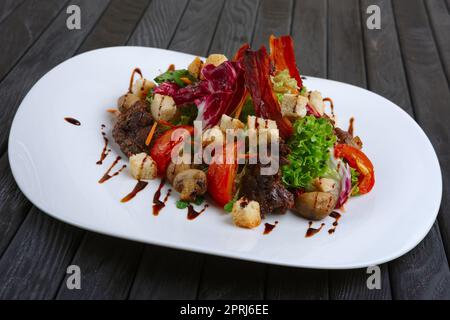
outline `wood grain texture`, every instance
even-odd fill
[[[254,34],[252,41],[252,47],[257,50],[261,45],[265,45],[268,49],[268,41],[271,34],[278,36],[283,35],[290,34],[292,19],[292,12],[294,4],[294,0],[261,0],[261,3],[258,12]]]
[[[450,93],[447,80],[444,73],[433,37],[423,2],[414,0],[410,1],[398,0],[392,2],[396,19],[400,44],[406,68],[406,72],[417,121],[427,134],[437,153],[441,167],[443,182],[443,195],[438,220],[442,237],[448,260],[450,249],[450,193],[448,188],[450,181],[450,128],[447,120],[450,116],[449,102],[450,98]]]
[[[292,36],[295,44],[296,58],[300,71],[305,74],[325,78],[327,70],[326,46],[327,38],[327,16],[326,12],[327,8],[326,1],[307,0],[296,2],[294,7],[292,27]],[[311,270],[295,268],[272,266],[268,266],[266,293],[265,297],[268,299],[327,299],[329,294],[328,289],[328,272],[319,270]],[[283,20],[286,24],[288,20],[286,17]]]
[[[390,0],[363,0],[361,3],[361,14],[364,20],[369,16],[366,13],[366,8],[370,5],[374,4],[379,6],[381,11],[381,29],[370,30],[367,28],[363,28],[364,34],[365,56],[367,69],[368,86],[370,90],[383,96],[395,103],[412,116],[414,115],[409,93],[409,90],[398,40],[394,17]]]
[[[363,0],[361,11],[364,17],[366,7],[371,4],[375,4],[379,6],[382,13],[381,30],[369,30],[364,27],[366,59],[369,89],[383,96],[397,104],[413,117],[413,112],[405,72],[403,65],[391,3],[389,0]],[[392,294],[394,299],[422,298],[426,297],[433,298],[446,297],[442,291],[443,287],[437,284],[448,284],[449,271],[447,261],[437,223],[436,223],[427,236],[415,249],[401,257],[389,263],[389,270],[391,282]]]
[[[212,39],[215,33],[220,14],[224,4],[224,0],[191,0],[188,5],[180,21],[173,39],[169,47],[172,50],[199,55],[207,53]]]
[[[129,45],[155,47],[164,48],[168,47],[182,15],[189,0],[153,0],[143,16],[129,42]]]
[[[359,2],[356,0],[346,0],[342,1],[330,1],[328,9],[328,77],[332,79],[356,85],[362,87],[366,87],[366,77],[362,28]],[[329,271],[329,285],[330,299],[391,299],[391,291],[389,283],[389,272],[386,264],[381,267],[382,285],[381,290],[368,290],[366,283],[368,276],[365,269],[350,270],[342,271]]]
[[[243,300],[260,299],[264,298],[266,271],[266,265],[244,261],[230,259],[212,256],[207,256],[199,289],[198,299],[209,299],[213,300],[220,299],[239,299]]]
[[[0,160],[0,257],[6,249],[17,230],[25,218],[28,212],[31,207],[31,203],[27,200],[17,186],[11,172],[7,154],[5,153]]]
[[[76,250],[81,240],[82,231],[54,219],[34,208],[28,215],[18,232],[0,260],[0,299],[52,299],[66,273],[66,269]]]
[[[8,135],[13,117],[21,101],[34,84],[49,70],[74,54],[86,36],[94,25],[96,21],[109,2],[109,0],[88,1],[86,0],[78,0],[71,3],[79,5],[83,12],[83,24],[81,30],[67,30],[66,25],[67,15],[65,11],[61,12],[52,24],[24,56],[15,67],[3,80],[0,84],[0,94],[3,106],[0,110],[0,121],[2,125],[0,128],[0,155],[5,151],[7,142]]]
[[[425,0],[426,7],[432,27],[434,37],[436,41],[439,52],[440,58],[444,67],[445,73],[446,71],[447,81],[449,81],[450,77],[450,38],[448,35],[450,31],[450,13],[448,9],[447,5],[444,0]]]
[[[210,51],[212,53],[221,53],[230,58],[233,57],[237,50],[245,43],[250,43],[252,39],[253,31],[256,20],[259,5],[260,1],[256,0],[245,0],[241,1],[226,1],[224,9],[219,21],[217,30],[212,43]]]
[[[65,268],[73,256],[81,239],[82,231],[55,220],[34,208],[22,224],[0,260],[0,268],[2,275],[0,282],[0,297],[9,298],[53,298],[65,273]],[[0,130],[9,131],[10,122],[20,101],[32,85],[45,73],[54,66],[74,54],[90,31],[107,6],[109,2],[105,0],[99,1],[80,0],[72,2],[84,11],[82,29],[75,31],[69,31],[66,27],[66,13],[62,12],[16,66],[0,84],[0,96],[4,98],[5,107],[1,109],[0,118],[5,122]],[[2,139],[5,144],[7,134],[3,134]]]
[[[292,29],[292,37],[294,41],[297,64],[301,74],[327,78],[327,0],[303,0],[295,2]]]
[[[340,81],[362,87],[366,87],[366,76],[364,64],[364,54],[361,21],[358,0],[344,0],[342,1],[329,1],[328,12],[328,78],[335,80]]]
[[[67,276],[61,284],[57,299],[70,300],[81,299],[94,300],[109,299],[107,300],[126,299],[134,279],[144,245],[137,243],[116,238],[109,237],[93,233],[88,233],[70,264],[79,266],[81,271],[81,289],[77,290],[73,290],[68,289],[66,284]]]
[[[450,273],[439,230],[436,222],[429,234],[417,247],[407,254],[397,259],[389,264],[392,292],[394,299],[414,300],[421,299],[441,299],[450,300]]]
[[[94,29],[77,52],[80,53],[99,48],[124,45],[126,44],[136,27],[143,13],[152,0],[113,0],[98,22]]]
[[[324,270],[304,269],[274,266],[269,266],[267,278],[266,291],[265,299],[280,300],[278,299],[287,300],[295,299],[308,300],[323,300],[328,299],[329,295],[328,288],[328,272]]]
[[[53,20],[64,5],[65,1],[53,0],[43,2],[38,0],[31,0],[25,2],[20,6],[1,24],[0,31],[0,42],[3,48],[0,51],[0,80],[2,79],[40,35]]]
[[[0,2],[0,23],[7,17],[18,7],[25,1],[23,0],[4,0]]]
[[[195,299],[197,296],[197,292],[204,262],[204,256],[200,254],[149,245],[147,245],[129,297],[131,299],[141,300],[154,299]]]

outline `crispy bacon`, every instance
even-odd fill
[[[291,77],[296,79],[299,88],[302,88],[303,84],[296,63],[293,41],[290,36],[282,36],[277,38],[271,34],[269,42],[270,44],[270,56],[273,64],[276,70],[280,71],[288,69]]]
[[[285,139],[292,135],[293,130],[291,122],[286,118],[282,116],[280,105],[272,90],[272,84],[270,78],[270,72],[271,66],[269,56],[265,47],[261,47],[258,51],[253,51],[247,50],[243,56],[242,61],[245,77],[245,84],[251,95],[253,100],[256,115],[261,118],[276,120],[281,137]]]

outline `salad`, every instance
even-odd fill
[[[172,65],[152,81],[144,78],[140,69],[133,70],[128,91],[118,99],[118,108],[113,110],[115,121],[112,135],[124,154],[129,157],[131,175],[139,181],[161,178],[172,186],[179,196],[177,207],[185,208],[192,203],[199,204],[206,197],[229,213],[236,227],[255,228],[268,215],[292,212],[310,220],[321,220],[343,206],[350,198],[369,193],[375,184],[374,167],[363,151],[361,138],[353,135],[353,129],[346,130],[336,127],[332,99],[322,97],[321,92],[305,87],[296,64],[292,39],[288,36],[270,36],[268,51],[264,46],[254,51],[245,43],[232,58],[219,54],[211,54],[206,60],[196,57],[186,68],[179,69]]]

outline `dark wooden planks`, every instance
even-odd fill
[[[204,259],[203,255],[194,253],[161,247],[147,245],[133,286],[129,298],[132,299],[195,299],[197,296],[197,291],[201,274],[203,269]]]
[[[0,52],[0,81],[14,65],[45,29],[63,7],[65,3],[64,1],[52,0],[43,2],[38,0],[31,0],[25,2],[19,7],[1,24],[0,33],[0,42],[3,48]]]
[[[189,0],[153,0],[143,16],[136,30],[129,41],[129,45],[155,47],[164,48],[168,47],[182,15]]]
[[[321,300],[328,299],[329,294],[328,289],[328,272],[324,270],[304,269],[273,266],[269,266],[268,270],[265,299],[273,299],[275,300],[282,299]]]
[[[105,299],[111,300],[120,299],[126,299],[133,281],[141,256],[143,245],[121,239],[109,237],[92,233],[88,233],[70,264],[75,265],[80,267],[81,275],[81,289],[77,290],[73,290],[68,289],[66,284],[67,276],[61,284],[57,299],[83,299],[94,300]]]
[[[366,59],[369,89],[382,95],[396,103],[411,115],[413,115],[413,110],[411,102],[398,40],[394,18],[390,1],[386,0],[362,0],[361,14],[365,17],[365,9],[368,5],[375,4],[379,6],[382,13],[381,30],[369,30],[364,27]],[[401,257],[389,263],[389,270],[391,282],[392,294],[394,299],[440,298],[445,297],[442,288],[448,287],[449,275],[448,266],[437,223],[427,236],[415,249]]]
[[[448,35],[450,28],[450,13],[444,0],[425,0],[425,3],[427,10],[432,26],[434,37],[436,41],[440,56],[442,62],[447,76],[447,82],[450,78],[450,38]]]
[[[319,77],[326,78],[327,74],[326,42],[327,40],[327,6],[326,1],[306,0],[307,1],[296,2],[294,7],[292,27],[292,35],[295,45],[296,57],[299,69],[304,74]],[[328,289],[328,272],[320,270],[311,270],[285,267],[269,266],[268,270],[266,290],[266,298],[271,299],[327,299],[329,294]]]
[[[12,71],[8,74],[0,84],[0,95],[2,98],[2,103],[4,107],[0,109],[0,121],[2,125],[0,128],[0,154],[5,151],[7,142],[8,134],[13,117],[20,102],[28,91],[36,82],[40,78],[50,69],[74,54],[77,49],[86,35],[93,26],[100,13],[105,8],[109,1],[105,0],[93,1],[80,0],[71,2],[80,6],[83,11],[83,24],[81,30],[77,30],[71,31],[66,28],[66,23],[67,15],[65,11],[60,13],[54,22],[25,55]]]
[[[98,22],[95,28],[77,52],[80,53],[99,48],[124,45],[128,40],[135,29],[146,8],[150,4],[151,0],[112,0],[110,5]]]
[[[252,48],[257,49],[262,45],[268,46],[268,40],[271,34],[278,36],[288,34],[290,33],[292,20],[292,11],[294,4],[294,0],[280,0],[276,1],[272,0],[261,0],[261,3],[258,12],[254,34],[252,41]]]
[[[327,0],[303,0],[295,3],[292,27],[292,36],[294,41],[297,65],[302,74],[325,78],[327,77]]]
[[[4,154],[0,160],[0,208],[0,258],[7,247],[31,207],[31,203],[27,200],[18,188],[11,172],[7,154]]]
[[[390,263],[389,266],[393,299],[413,300],[422,299],[428,300],[443,299],[447,300],[450,299],[450,273],[439,230],[436,222],[427,237],[415,248],[410,252]]]
[[[202,281],[200,283],[198,299],[239,299],[243,300],[258,299],[262,299],[264,296],[266,265],[244,261],[230,259],[212,256],[207,256],[203,273]]]
[[[450,96],[448,85],[433,38],[423,1],[409,1],[397,0],[393,2],[400,43],[406,69],[406,72],[417,121],[428,135],[437,153],[441,166],[443,181],[443,194],[440,212],[438,218],[441,234],[447,254],[447,260],[450,247],[450,195],[448,188],[450,181],[450,130],[447,120],[450,116],[450,110],[449,106]]]
[[[225,7],[219,21],[217,31],[212,43],[210,50],[211,53],[222,53],[228,57],[233,57],[237,50],[242,44],[251,42],[254,27],[257,15],[260,0],[245,0],[243,1],[225,1]]]
[[[171,50],[200,55],[201,53],[205,54],[207,53],[212,39],[214,35],[221,11],[224,3],[223,0],[191,0],[188,5],[180,21],[172,42],[170,45]]]
[[[82,231],[55,220],[34,208],[28,215],[18,232],[0,260],[0,299],[52,299],[66,272],[66,268],[80,242]]]
[[[21,1],[15,0],[4,0],[0,2],[0,23],[20,5],[25,0],[19,0]]]
[[[34,208],[29,214],[10,243],[0,261],[0,271],[2,276],[0,290],[0,297],[11,298],[52,298],[65,274],[65,268],[74,254],[81,239],[82,231],[55,220]],[[0,94],[4,101],[4,107],[1,111],[0,117],[4,122],[2,140],[5,144],[11,120],[20,101],[32,85],[46,72],[58,63],[74,54],[99,17],[110,2],[105,0],[99,1],[79,0],[72,3],[80,6],[84,12],[81,30],[69,31],[66,27],[66,13],[62,12],[16,66],[0,84]]]
[[[364,53],[362,28],[361,24],[360,7],[357,0],[347,0],[343,1],[329,1],[328,14],[328,77],[332,79],[349,83],[362,87],[366,87],[366,77]],[[329,290],[331,299],[391,299],[391,292],[389,282],[389,272],[386,264],[381,267],[382,285],[381,290],[369,290],[366,285],[368,276],[365,269],[334,271],[329,271]]]

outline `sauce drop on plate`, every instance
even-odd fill
[[[325,224],[323,222],[319,228],[312,228],[313,221],[309,221],[309,227],[306,232],[305,237],[311,237],[321,231]]]
[[[165,203],[166,203],[170,195],[172,190],[170,189],[169,188],[165,197],[162,201],[160,199],[161,195],[161,191],[165,183],[165,180],[163,179],[160,184],[153,197],[153,215],[156,216],[160,213],[161,210],[165,207]]]
[[[122,204],[123,203],[127,202],[134,198],[137,194],[138,193],[144,189],[148,184],[148,182],[139,180],[133,190],[127,195],[123,198],[121,200]]]
[[[265,226],[263,234],[269,234],[275,227],[278,224],[278,220],[277,222],[276,220],[274,224],[266,223],[265,222]]]
[[[82,123],[78,120],[74,118],[69,117],[65,117],[64,120],[71,124],[76,126],[80,126],[81,124]]]
[[[330,217],[334,218],[335,220],[332,225],[334,226],[328,230],[329,235],[330,234],[333,234],[335,231],[338,225],[338,222],[341,217],[341,214],[335,211],[333,211],[330,215]]]
[[[204,212],[209,205],[207,204],[205,204],[203,209],[197,212],[191,204],[188,206],[188,211],[187,218],[188,220],[192,220],[198,217],[198,216]]]
[[[101,132],[104,142],[104,146],[100,156],[100,159],[95,163],[98,165],[102,165],[105,159],[111,151],[111,149],[108,149],[108,145],[109,141],[107,137],[106,138],[106,134],[104,131],[105,126],[103,123],[101,126]]]
[[[110,174],[111,171],[115,166],[121,159],[121,158],[122,157],[118,156],[102,177],[98,182],[99,184],[103,183],[107,181],[115,176],[119,175],[126,167],[126,165],[124,165],[117,171],[112,174]]]

